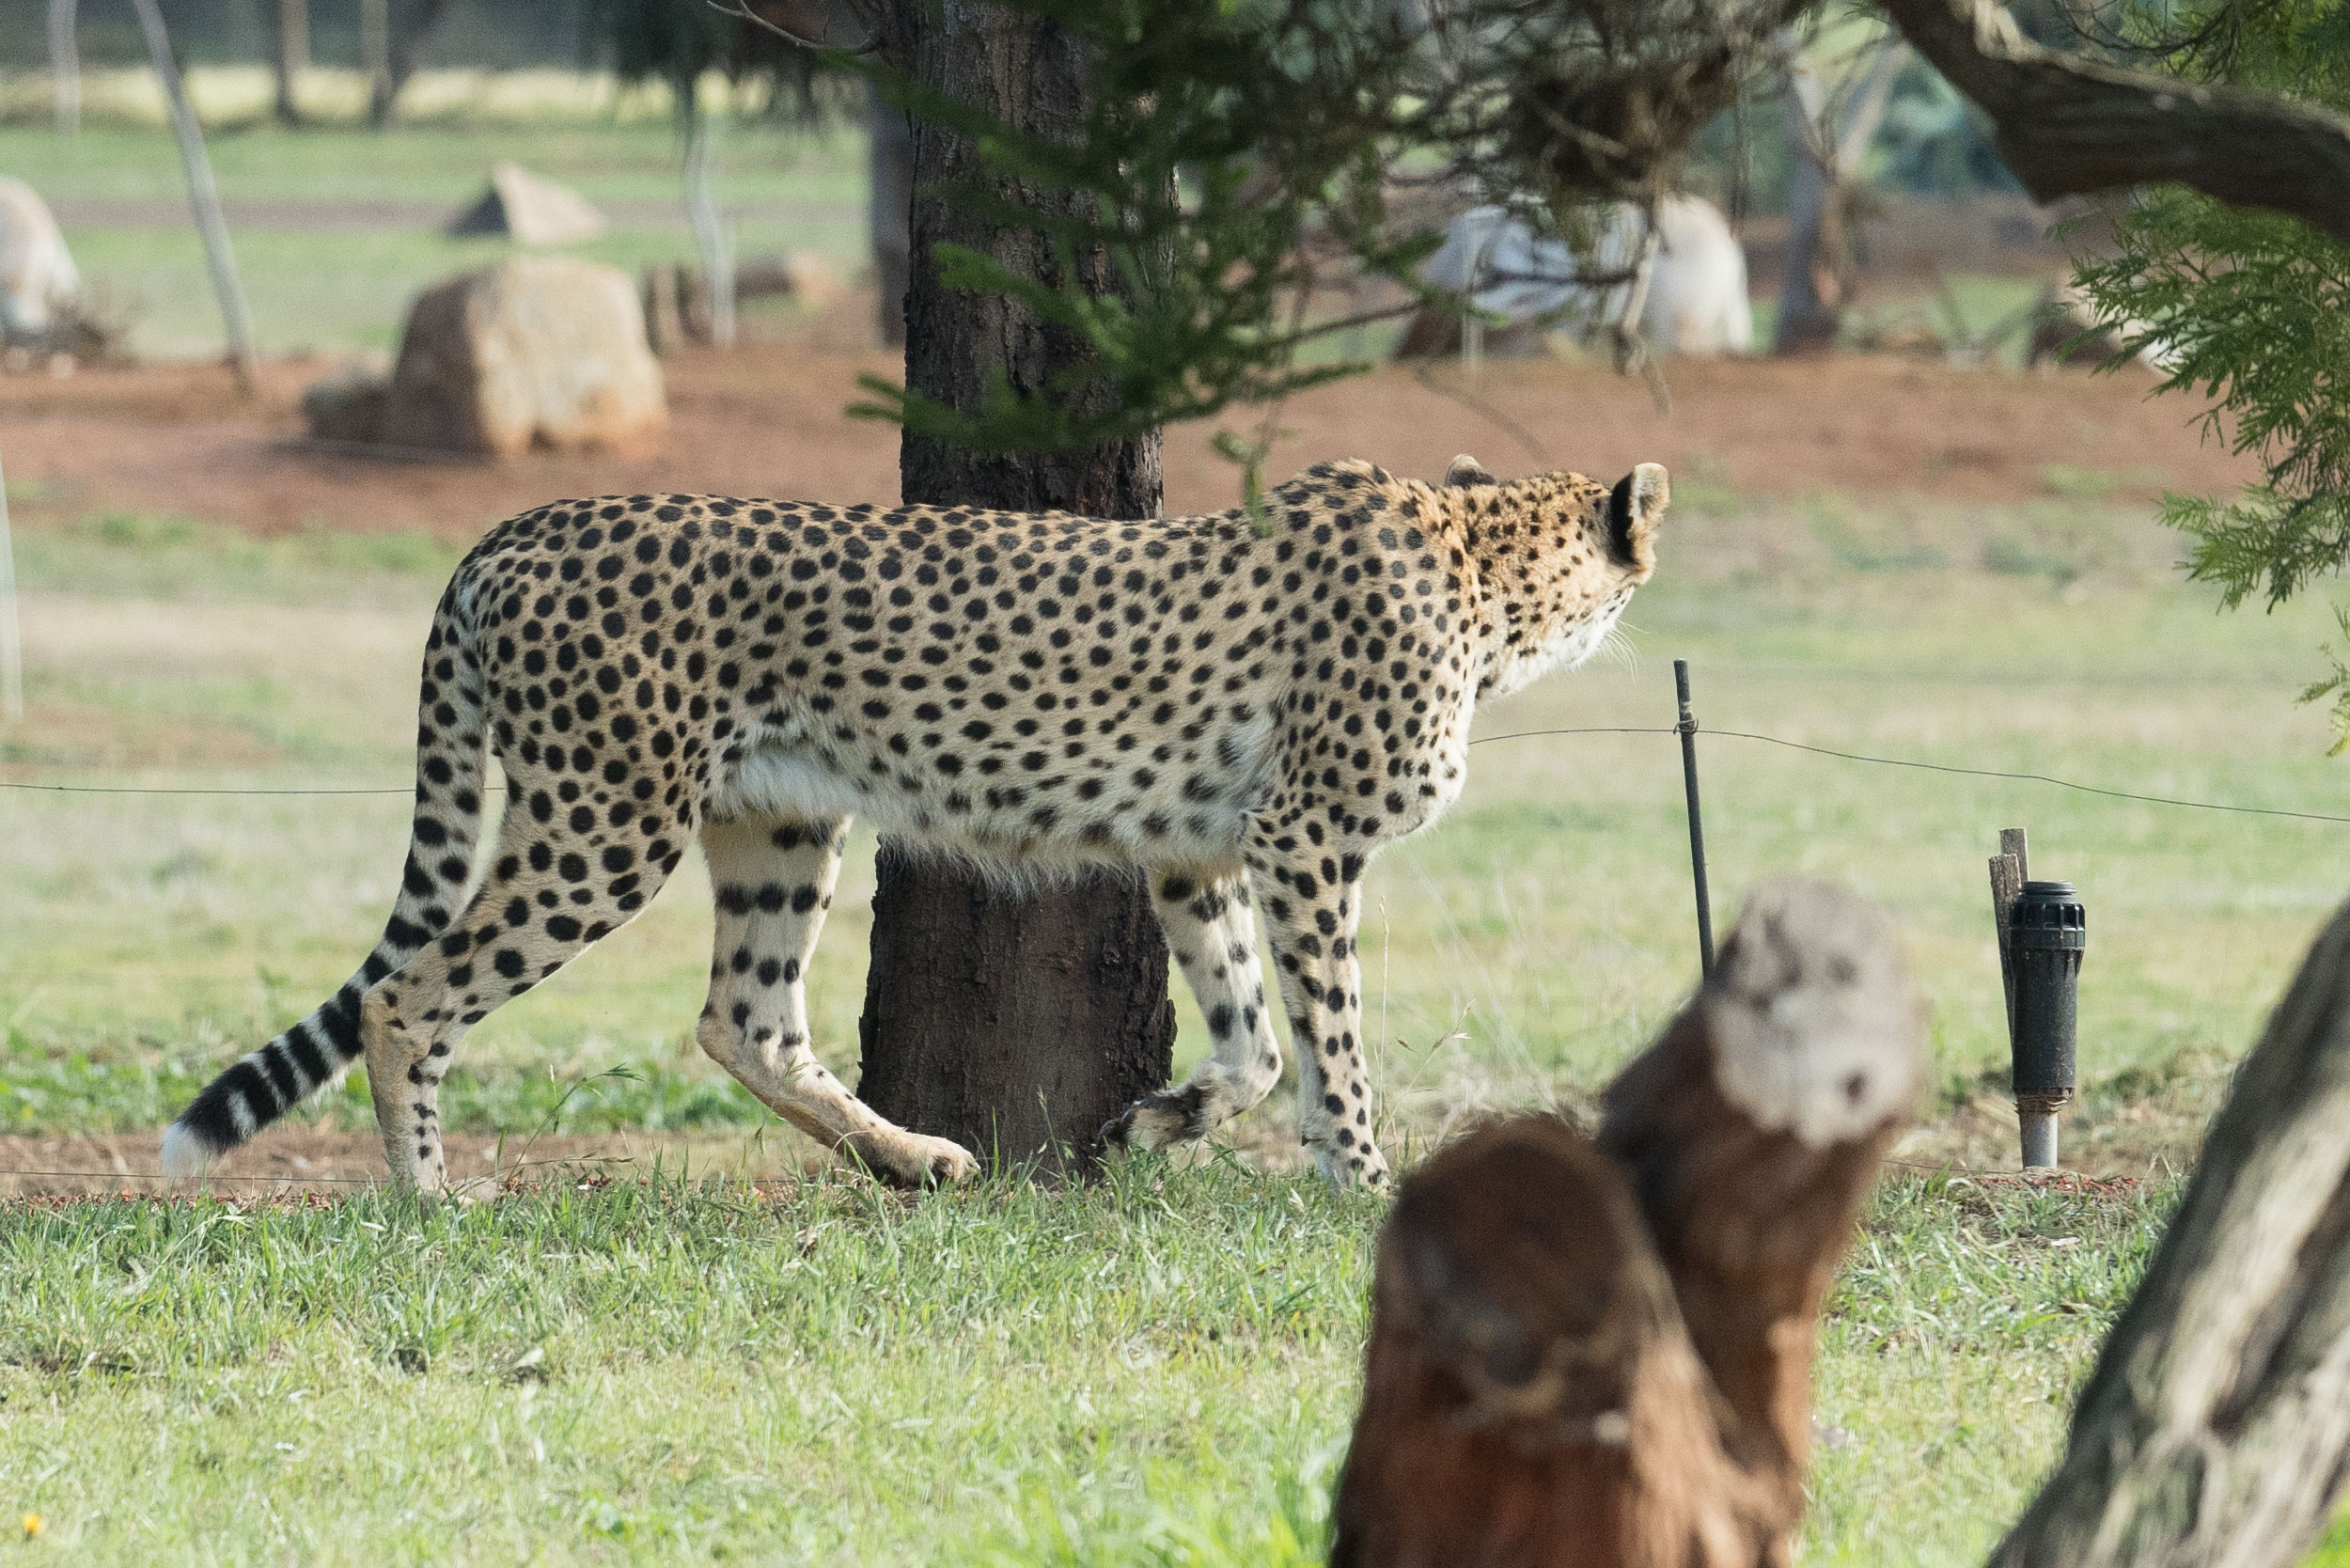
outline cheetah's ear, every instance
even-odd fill
[[[1498,482],[1473,456],[1465,453],[1456,456],[1449,467],[1442,482],[1445,488],[1459,488],[1494,485]]]
[[[1619,563],[1644,573],[1653,571],[1654,563],[1653,536],[1669,501],[1668,474],[1662,464],[1651,463],[1639,464],[1613,487],[1606,505],[1609,550]]]

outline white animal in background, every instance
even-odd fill
[[[22,181],[0,176],[0,326],[9,337],[43,336],[51,327],[55,313],[78,299],[80,276],[55,219],[42,197]]]
[[[1608,328],[1622,313],[1633,285],[1622,282],[1596,287],[1581,282],[1574,252],[1563,241],[1542,238],[1498,205],[1475,208],[1453,221],[1443,245],[1423,267],[1429,283],[1470,295],[1476,305],[1513,324],[1544,319],[1588,337]],[[1658,202],[1655,217],[1657,241],[1638,324],[1652,353],[1700,355],[1747,353],[1753,347],[1745,254],[1719,211],[1701,197],[1674,194]],[[1647,225],[1639,209],[1624,202],[1609,212],[1591,259],[1595,269],[1612,274],[1637,266]]]

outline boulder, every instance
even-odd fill
[[[456,237],[483,236],[507,237],[529,246],[557,246],[592,241],[606,232],[606,220],[588,201],[569,188],[532,174],[510,161],[499,161],[492,165],[489,189],[448,223],[446,232]]]
[[[385,400],[382,440],[395,446],[506,455],[532,447],[642,447],[655,439],[667,422],[663,376],[649,347],[634,282],[620,269],[565,258],[520,257],[450,279],[419,295],[411,311]]]
[[[301,406],[310,436],[318,440],[360,443],[382,441],[389,380],[382,371],[362,366],[348,366],[319,380],[305,390]]]
[[[1478,307],[1502,319],[1485,332],[1486,353],[1543,353],[1552,328],[1593,341],[1622,313],[1630,285],[1622,281],[1585,282],[1574,251],[1562,240],[1542,237],[1499,206],[1482,206],[1464,213],[1449,226],[1444,244],[1422,267],[1423,279],[1439,289],[1471,297]],[[1649,350],[1659,354],[1709,355],[1749,353],[1752,337],[1745,257],[1719,211],[1699,196],[1668,193],[1655,207],[1656,246],[1638,325]],[[1616,278],[1637,265],[1649,220],[1635,205],[1620,202],[1602,215],[1590,259],[1602,278]],[[1462,320],[1457,312],[1427,306],[1408,325],[1397,357],[1440,356],[1461,352]]]
[[[55,316],[78,300],[80,286],[78,274],[57,225],[44,201],[32,188],[13,179],[0,178],[0,329],[10,339],[44,340],[56,324]]]

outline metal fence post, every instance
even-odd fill
[[[1681,745],[1702,975],[1709,979],[1714,969],[1715,953],[1695,746],[1697,725],[1692,709],[1688,662],[1683,658],[1674,660],[1674,669],[1678,705],[1677,729]]]

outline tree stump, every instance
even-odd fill
[[[1364,1404],[1339,1491],[1332,1568],[1732,1568],[1785,1564],[1801,1505],[1815,1317],[1877,1164],[1922,1085],[1923,1010],[1885,917],[1856,895],[1824,884],[1782,881],[1757,891],[1723,949],[1714,976],[1658,1042],[1612,1085],[1596,1141],[1545,1118],[1493,1125],[1434,1158],[1405,1184],[1380,1244]]]

